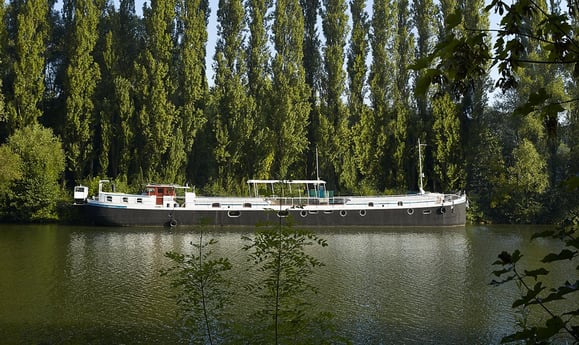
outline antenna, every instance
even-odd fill
[[[316,179],[319,180],[319,170],[318,153],[318,148],[316,144],[316,152],[315,150],[316,156],[315,155],[316,161]]]
[[[423,188],[423,179],[424,175],[422,169],[422,155],[421,148],[422,146],[426,146],[426,144],[421,144],[420,139],[419,137],[418,139],[418,143],[419,163],[419,170],[420,186],[419,188],[420,194],[425,194],[425,192]]]

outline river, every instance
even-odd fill
[[[516,330],[516,315],[510,307],[519,294],[515,285],[491,286],[493,262],[501,251],[519,249],[525,254],[522,264],[535,266],[545,254],[562,249],[559,241],[545,239],[530,241],[530,235],[545,228],[524,226],[468,226],[453,228],[410,229],[333,229],[317,230],[318,235],[327,240],[329,246],[312,249],[312,254],[326,264],[316,272],[315,280],[320,290],[314,303],[315,308],[332,312],[339,334],[355,344],[499,344],[501,337]],[[194,229],[130,228],[104,228],[51,225],[21,226],[2,224],[0,228],[0,344],[180,344],[173,293],[167,277],[161,277],[158,271],[171,265],[164,253],[168,251],[189,252],[191,241],[198,241],[199,234]],[[213,229],[203,236],[218,239],[216,255],[229,257],[236,268],[246,265],[246,254],[242,249],[242,235],[251,234],[250,230]],[[564,275],[577,274],[576,270],[558,269],[555,265],[549,281],[553,285],[576,278]],[[246,270],[238,269],[240,281]]]

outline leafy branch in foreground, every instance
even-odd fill
[[[253,264],[253,268],[258,271],[258,280],[248,285],[247,290],[263,301],[263,307],[256,312],[256,317],[264,322],[257,323],[264,328],[254,331],[257,336],[253,341],[264,344],[331,343],[338,341],[327,334],[329,314],[323,313],[311,317],[310,312],[317,309],[308,297],[318,292],[317,288],[311,284],[309,279],[315,269],[325,265],[304,250],[308,247],[318,245],[323,247],[327,246],[327,242],[309,231],[294,229],[290,227],[280,225],[278,230],[275,226],[257,231],[252,238],[245,235],[244,239],[249,242],[244,248],[249,254],[248,260]],[[323,329],[319,330],[320,321],[324,323]]]
[[[512,281],[517,282],[523,292],[521,297],[512,303],[512,308],[521,308],[526,309],[532,306],[539,306],[549,317],[542,326],[529,326],[524,324],[521,330],[510,335],[503,337],[501,343],[507,343],[517,341],[523,341],[535,344],[545,344],[558,335],[565,334],[572,339],[574,344],[579,344],[579,324],[577,320],[579,313],[579,305],[575,303],[569,303],[564,306],[565,311],[557,312],[552,308],[553,302],[562,300],[577,301],[576,294],[579,290],[579,280],[573,281],[566,281],[558,287],[549,288],[539,279],[548,275],[549,271],[544,267],[531,270],[521,270],[517,264],[523,256],[518,249],[512,253],[502,252],[493,264],[502,267],[492,273],[500,280],[492,280],[491,285],[497,286]],[[573,214],[563,221],[557,229],[534,234],[531,239],[544,238],[551,238],[560,239],[565,244],[565,248],[558,253],[550,253],[540,261],[545,264],[552,264],[565,261],[577,262],[579,255],[579,239],[577,235],[579,228],[579,214]],[[574,269],[579,272],[579,264]]]
[[[232,292],[229,288],[231,284],[230,280],[223,275],[233,267],[227,258],[213,258],[213,253],[210,247],[215,245],[219,241],[212,239],[204,242],[201,231],[198,243],[190,243],[194,249],[192,254],[182,254],[174,252],[168,252],[164,255],[174,263],[172,267],[161,271],[161,276],[170,276],[172,279],[171,286],[176,289],[178,293],[174,296],[182,314],[181,318],[183,323],[182,331],[188,338],[190,344],[216,344],[227,337],[226,309],[231,303]]]

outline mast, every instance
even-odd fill
[[[424,175],[422,169],[422,155],[421,148],[422,146],[426,146],[426,144],[421,144],[420,142],[420,138],[418,138],[418,143],[419,163],[419,171],[420,185],[419,190],[420,194],[425,194],[425,192],[423,188],[423,179]]]
[[[316,160],[316,180],[319,180],[319,170],[318,153],[318,149],[316,145],[316,158],[315,156]]]

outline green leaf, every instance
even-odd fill
[[[409,66],[409,68],[416,71],[424,69],[430,66],[432,62],[432,57],[428,56],[427,56],[419,59],[415,60],[415,62]]]
[[[546,327],[541,327],[537,328],[537,339],[541,340],[545,339],[549,339],[561,331],[565,327],[565,323],[558,315],[546,321]]]
[[[541,238],[552,237],[555,233],[556,232],[552,230],[548,230],[543,232],[533,234],[531,238],[531,240],[533,240],[537,238]]]
[[[577,251],[572,251],[567,249],[563,249],[559,254],[555,254],[553,253],[549,254],[542,259],[541,262],[547,263],[557,261],[565,260],[569,260],[573,259],[574,256],[577,255]]]
[[[501,344],[505,344],[517,341],[525,340],[534,338],[536,333],[536,329],[537,328],[533,327],[532,328],[523,330],[510,335],[506,336],[501,339]]]
[[[531,301],[535,299],[538,294],[546,288],[544,287],[543,287],[541,282],[537,282],[532,290],[528,290],[527,294],[513,303],[512,308],[515,308],[521,306],[525,306],[529,305]]]
[[[525,275],[531,277],[533,277],[536,281],[538,277],[540,275],[546,275],[550,272],[549,271],[543,268],[540,268],[535,270],[529,271],[525,270]]]
[[[573,311],[567,312],[561,315],[577,316],[579,316],[579,308]]]
[[[493,274],[498,277],[499,277],[505,273],[509,273],[508,272],[512,271],[512,268],[507,268],[509,269],[505,269],[494,271],[493,270]]]
[[[446,30],[449,30],[459,25],[462,21],[462,13],[460,10],[456,10],[456,11],[452,13],[445,18]]]
[[[424,96],[428,91],[432,82],[435,77],[441,75],[441,72],[437,69],[429,69],[417,80],[415,90],[417,94]]]

